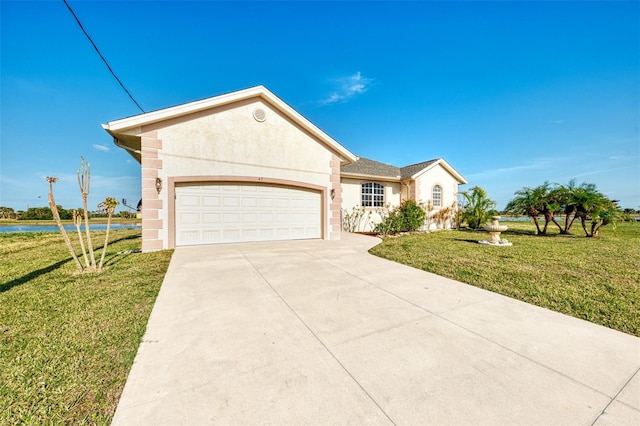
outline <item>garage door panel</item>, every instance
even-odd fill
[[[198,224],[201,222],[200,215],[199,213],[182,213],[179,218],[181,222],[182,223],[186,225]]]
[[[200,206],[200,197],[195,195],[190,195],[186,194],[188,195],[183,196],[181,200],[181,206],[188,207]]]
[[[210,213],[206,212],[202,214],[202,223],[208,225],[215,224],[219,224],[221,219],[220,214],[221,213]]]
[[[255,184],[217,184],[183,185],[176,186],[176,194],[175,213],[176,245],[211,244],[229,242],[261,241],[312,238],[321,238],[321,205],[320,192],[282,186]]]
[[[201,197],[203,207],[204,206],[219,206],[221,201],[219,196],[202,195],[204,196]]]

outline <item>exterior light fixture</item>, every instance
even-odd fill
[[[157,191],[157,192],[159,195],[162,189],[162,179],[158,177],[155,181],[155,187]]]
[[[334,200],[335,196],[335,189],[331,189],[330,194],[332,200]]]

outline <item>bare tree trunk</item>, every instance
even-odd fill
[[[81,157],[81,166],[78,170],[78,182],[83,199],[83,203],[85,226],[85,231],[87,238],[88,249],[91,261],[91,266],[95,271],[96,265],[95,256],[91,238],[88,215],[87,200],[90,190],[90,165],[86,163],[83,157]]]
[[[53,194],[52,185],[58,179],[56,178],[46,177],[50,185],[50,191],[48,195],[48,202],[55,220],[60,230],[64,240],[75,263],[77,267],[80,272],[83,270],[82,266],[77,256],[66,231],[63,226],[57,208]]]
[[[569,213],[566,217],[565,222],[565,227],[562,233],[563,234],[569,234],[570,229],[573,224],[573,223],[577,217],[575,214],[572,217]],[[568,219],[571,218],[571,220]]]
[[[87,237],[87,241],[89,254],[91,261],[91,267],[96,270],[96,263],[93,245],[92,244],[91,233],[90,235],[89,221],[87,207],[87,193],[82,193],[83,199],[84,218],[85,224],[85,232]]]
[[[536,228],[536,234],[542,233],[540,229],[537,215],[532,215],[532,217],[534,224]]]
[[[110,209],[108,212],[108,217],[106,233],[105,240],[101,257],[98,268],[98,271],[101,271],[103,266],[107,249],[109,238],[110,227],[112,215],[112,211]]]
[[[585,216],[581,215],[580,214],[580,219],[582,227],[585,233],[585,236],[587,237],[591,236],[590,235],[587,229],[586,224]]]
[[[81,229],[81,224],[82,220],[81,217],[76,210],[73,210],[73,218],[76,228],[80,244],[82,251],[82,253],[86,268],[89,268],[90,265],[88,260],[84,243],[84,240],[82,236]]]

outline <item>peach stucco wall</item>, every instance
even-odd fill
[[[340,159],[329,148],[286,117],[268,103],[260,99],[251,99],[244,101],[147,126],[142,129],[143,235],[143,250],[170,248],[170,234],[173,230],[173,212],[169,212],[169,197],[174,197],[173,188],[166,183],[181,176],[198,177],[222,176],[255,179],[266,178],[315,188],[322,187],[328,202],[323,203],[323,238],[328,239],[338,239],[340,234],[340,206],[341,200],[340,175]],[[266,119],[261,123],[254,118],[256,108],[265,111]],[[161,178],[165,186],[159,195],[155,188],[155,178]],[[335,197],[330,200],[331,188]]]

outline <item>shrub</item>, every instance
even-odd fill
[[[382,222],[376,225],[374,231],[384,235],[402,232],[411,232],[420,229],[425,222],[426,218],[426,214],[423,208],[412,199],[406,199],[396,208],[390,211],[386,215],[382,215]]]

